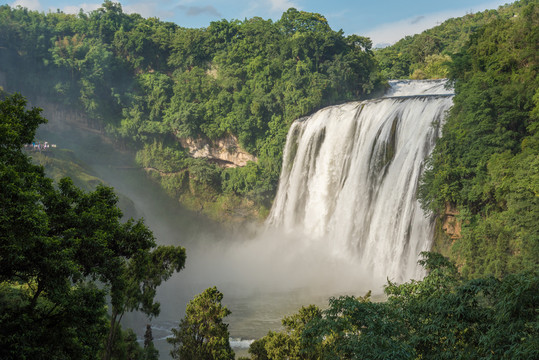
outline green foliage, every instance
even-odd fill
[[[1,41],[0,52],[1,70],[5,72],[9,86],[32,96],[45,96],[73,107],[93,119],[94,125],[126,144],[142,149],[138,156],[146,168],[158,169],[161,173],[187,171],[188,163],[170,165],[170,156],[178,155],[179,163],[185,157],[171,143],[185,137],[216,140],[225,135],[234,135],[243,149],[259,158],[256,169],[228,171],[222,188],[218,189],[218,179],[211,175],[216,192],[242,196],[248,194],[250,199],[266,206],[270,203],[277,186],[286,134],[291,122],[324,106],[366,96],[379,85],[370,39],[355,35],[345,37],[341,31],[333,31],[323,15],[290,9],[276,22],[255,17],[241,21],[217,21],[202,29],[185,29],[153,18],[145,19],[136,14],[125,15],[120,4],[106,0],[100,8],[87,14],[69,15],[61,13],[45,14],[7,6],[0,7]],[[162,182],[172,194],[183,194],[189,186],[173,189],[174,184],[184,183],[161,178]],[[202,166],[197,162],[189,173],[197,173]],[[166,144],[166,150],[158,150],[155,144]]]
[[[443,55],[435,54],[426,56],[422,66],[416,68],[413,72],[410,77],[412,79],[432,79],[447,78],[449,74],[449,70],[448,68],[451,58],[449,55]]]
[[[115,341],[111,353],[113,359],[122,360],[145,360],[144,355],[144,351],[141,347],[137,341],[137,337],[132,329],[128,329],[124,330],[119,325],[116,332]]]
[[[59,287],[51,289],[47,287],[51,294],[39,296],[34,302],[36,291],[43,282],[23,284],[4,282],[0,285],[0,326],[0,356],[4,359],[37,358],[60,359],[70,358],[89,359],[96,359],[108,331],[104,298],[105,293],[93,284],[81,283],[66,290]]]
[[[249,349],[248,351],[251,356],[251,360],[269,360],[269,359],[266,348],[265,347],[267,341],[267,337],[262,337],[262,338],[255,340],[250,344]]]
[[[186,308],[185,316],[180,322],[178,329],[172,329],[173,334],[172,338],[166,340],[175,347],[171,352],[173,359],[192,360],[221,360],[234,359],[234,353],[230,347],[229,340],[228,325],[223,323],[223,319],[230,314],[229,310],[220,303],[224,295],[218,291],[216,287],[207,289],[189,302]]]
[[[323,311],[308,312],[303,307],[299,313],[282,321],[288,332],[272,333],[252,343],[250,351],[254,359],[426,359],[535,359],[539,354],[539,319],[537,303],[538,299],[539,272],[535,271],[509,275],[501,280],[490,277],[466,281],[462,279],[453,263],[438,254],[432,253],[422,253],[424,259],[420,261],[428,273],[422,281],[415,280],[399,285],[389,282],[385,290],[388,301],[375,303],[370,301],[370,293],[363,297],[342,296],[330,299],[328,308]]]
[[[158,360],[158,356],[159,354],[153,343],[153,336],[150,324],[147,324],[145,333],[144,338],[144,351],[143,349],[144,354],[143,359],[146,360]]]
[[[413,348],[401,340],[405,335],[405,325],[399,315],[399,311],[388,306],[384,303],[371,303],[368,293],[365,297],[356,298],[351,296],[344,296],[330,299],[328,309],[324,311],[324,317],[315,322],[309,323],[306,330],[302,335],[303,344],[308,349],[315,347],[321,347],[322,358],[329,359],[356,358],[381,359],[412,359],[414,353]]]
[[[156,246],[152,233],[141,220],[121,223],[122,213],[117,206],[118,199],[111,188],[99,185],[92,192],[85,192],[74,186],[71,180],[64,178],[56,186],[44,174],[43,168],[33,165],[22,151],[23,145],[32,141],[37,126],[45,121],[39,114],[40,109],[25,110],[26,101],[19,95],[12,95],[0,102],[0,182],[2,189],[0,196],[0,274],[2,315],[0,319],[0,358],[94,359],[102,351],[104,359],[109,359],[118,343],[119,322],[125,311],[141,311],[151,317],[159,314],[159,303],[154,301],[157,287],[185,264],[185,248]],[[108,327],[105,296],[109,296],[112,312]]]
[[[522,0],[501,6],[496,10],[487,10],[473,14],[468,14],[462,17],[449,19],[439,25],[414,36],[407,36],[391,46],[384,48],[375,51],[381,74],[385,79],[397,79],[408,78],[417,79],[446,77],[450,67],[445,61],[436,61],[441,57],[453,56],[460,51],[474,34],[487,24],[498,19],[504,19],[508,20],[519,14],[530,1]],[[433,62],[437,65],[433,68]]]
[[[186,156],[184,151],[178,148],[178,146],[168,146],[160,142],[155,141],[150,144],[145,144],[143,149],[137,152],[136,160],[138,164],[145,168],[153,168],[160,172],[169,173],[176,172],[185,167],[185,160]]]
[[[203,159],[187,159],[186,161],[190,177],[196,182],[203,185],[216,188],[220,188],[220,178],[221,172],[219,168],[215,165],[209,163]]]
[[[235,192],[235,193],[244,195],[248,193],[249,189],[252,189],[258,178],[257,170],[259,169],[256,163],[250,162],[245,166],[240,168],[233,168],[225,169],[222,174],[224,183],[223,187],[225,191]]]
[[[34,163],[44,167],[47,176],[56,182],[58,182],[63,178],[68,177],[72,179],[74,184],[78,187],[88,191],[94,189],[98,184],[103,184],[102,180],[93,175],[91,169],[77,158],[71,150],[65,149],[54,149],[45,153],[37,152],[30,153],[32,160]]]
[[[285,331],[279,332],[275,332],[271,331],[264,337],[252,343],[249,349],[249,353],[251,354],[253,359],[317,359],[321,357],[320,346],[316,345],[311,348],[302,347],[301,337],[304,332],[306,325],[321,318],[322,313],[320,309],[313,305],[309,305],[300,309],[298,313],[284,318],[282,322]]]
[[[452,258],[457,259],[465,276],[474,277],[492,274],[500,277],[512,272],[537,268],[539,259],[539,230],[537,226],[538,210],[537,186],[539,179],[537,172],[537,158],[539,154],[537,127],[537,98],[539,64],[537,55],[539,8],[535,2],[530,2],[516,17],[508,19],[501,17],[478,29],[460,53],[454,57],[450,68],[456,91],[453,107],[443,129],[443,136],[438,142],[431,158],[420,189],[420,198],[425,208],[442,215],[447,203],[458,207],[463,226],[462,237],[453,244],[451,251]]]

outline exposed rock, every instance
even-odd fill
[[[218,71],[216,65],[212,64],[210,68],[206,72],[207,75],[213,77],[215,79],[217,79],[218,75]]]
[[[457,215],[459,214],[458,210],[450,204],[448,203],[446,206],[443,218],[442,228],[448,236],[449,235],[452,239],[457,239],[461,237],[461,222],[457,219]]]
[[[196,158],[205,158],[216,163],[220,166],[225,167],[238,167],[245,166],[248,161],[256,162],[257,158],[241,149],[236,137],[232,135],[227,135],[215,141],[210,141],[206,139],[202,139],[180,138],[179,140],[182,146],[189,151],[190,156]]]

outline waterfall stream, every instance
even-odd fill
[[[207,220],[178,207],[176,202],[169,199],[138,170],[125,165],[135,162],[129,154],[116,151],[98,135],[76,128],[72,123],[58,120],[58,114],[47,115],[52,121],[40,129],[40,136],[71,150],[119,193],[132,200],[136,217],[143,216],[161,245],[186,245],[188,253],[187,267],[159,287],[157,297],[161,304],[161,315],[151,321],[157,347],[162,359],[169,359],[170,346],[165,340],[182,317],[187,302],[205,289],[215,285],[225,294],[224,303],[233,313],[227,318],[236,353],[245,355],[248,344],[254,339],[264,336],[268,330],[279,330],[283,316],[293,314],[300,306],[312,303],[322,307],[327,304],[327,297],[345,294],[363,295],[369,290],[379,295],[387,277],[398,282],[421,275],[416,265],[418,252],[429,248],[432,229],[430,220],[425,218],[414,197],[423,160],[430,152],[437,137],[445,112],[452,104],[451,90],[444,89],[445,81],[393,81],[386,98],[329,107],[294,123],[289,132],[279,190],[267,223],[277,229],[268,229],[252,239],[229,234]],[[134,328],[141,340],[149,320],[139,313],[126,315],[123,326]]]
[[[324,241],[336,258],[354,258],[367,276],[379,277],[381,284],[387,279],[402,281],[421,276],[421,269],[417,266],[418,254],[430,248],[434,223],[422,211],[416,198],[417,189],[425,160],[433,149],[446,113],[452,104],[452,89],[446,89],[446,80],[426,80],[422,81],[392,81],[385,97],[373,100],[348,103],[323,109],[308,117],[298,120],[291,126],[285,147],[282,171],[277,195],[267,222],[269,226],[276,227],[304,236],[316,246],[316,242]]]

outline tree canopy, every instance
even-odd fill
[[[363,297],[343,296],[330,299],[328,308],[322,311],[314,306],[304,307],[296,314],[283,320],[285,332],[272,332],[252,344],[249,351],[253,359],[422,359],[536,359],[539,355],[537,302],[539,298],[539,272],[535,271],[513,274],[501,280],[489,277],[472,280],[463,280],[453,263],[437,253],[423,253],[424,258],[420,262],[429,273],[422,281],[413,281],[399,285],[389,282],[385,289],[388,299],[384,302],[374,302],[370,300],[370,293]]]
[[[206,199],[212,203],[221,195],[246,197],[268,208],[276,189],[287,131],[292,121],[324,106],[367,96],[381,84],[376,75],[376,66],[370,40],[356,35],[344,36],[342,31],[333,31],[324,16],[291,8],[276,22],[256,17],[243,20],[223,20],[212,22],[207,28],[189,29],[152,18],[146,19],[136,14],[124,14],[120,4],[106,0],[99,9],[86,14],[70,15],[59,12],[46,14],[6,5],[0,6],[0,71],[4,72],[10,91],[20,91],[32,98],[39,96],[62,103],[86,114],[91,124],[139,152],[139,158],[146,168],[154,170],[154,174],[170,193],[181,198],[209,194]],[[182,138],[199,138],[215,141],[226,135],[234,135],[242,149],[258,157],[259,161],[245,168],[224,170],[216,168],[218,175],[210,184],[198,175],[178,141]],[[166,162],[170,153],[175,153],[175,162]],[[157,147],[164,151],[152,151]]]
[[[228,325],[223,322],[223,319],[231,313],[226,307],[221,304],[223,294],[215,287],[207,289],[188,303],[185,310],[185,316],[180,322],[178,329],[172,329],[173,336],[166,340],[174,346],[171,354],[174,359],[191,360],[230,360],[234,359],[234,353],[230,347],[229,338]]]
[[[32,142],[37,127],[46,121],[40,115],[40,109],[25,110],[26,100],[16,93],[0,100],[0,210],[0,311],[0,352],[2,358],[41,358],[60,359],[69,358],[94,359],[101,353],[106,360],[111,356],[121,316],[127,311],[141,311],[150,316],[159,314],[159,304],[154,299],[157,285],[185,266],[185,250],[181,247],[157,246],[152,233],[141,220],[121,222],[122,212],[117,206],[118,199],[111,188],[100,185],[93,191],[85,192],[75,187],[69,179],[63,179],[56,185],[46,177],[42,168],[33,164],[23,150],[23,145]],[[110,298],[111,309],[110,326],[107,319],[106,296]]]
[[[475,13],[470,13],[458,18],[451,18],[438,25],[423,32],[412,36],[407,36],[390,46],[375,50],[375,55],[382,75],[389,79],[411,78],[415,79],[444,78],[448,77],[449,66],[452,60],[451,56],[460,52],[472,36],[490,22],[500,19],[510,19],[518,16],[525,6],[534,1],[522,0],[500,6],[497,10],[493,9]]]
[[[539,42],[539,7],[536,2],[530,2],[517,17],[496,19],[478,30],[454,58],[449,72],[456,85],[454,103],[429,163],[420,191],[420,197],[425,209],[442,215],[446,206],[458,208],[463,226],[462,237],[453,243],[450,255],[461,265],[463,274],[472,277],[490,274],[501,276],[525,269],[536,269],[539,264],[539,197],[538,148],[539,100],[539,54],[537,46]]]

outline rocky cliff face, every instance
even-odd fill
[[[451,257],[451,249],[454,243],[461,238],[461,221],[458,219],[459,211],[454,207],[447,203],[444,212],[441,216],[436,217],[434,235],[431,251],[437,252],[447,257]]]
[[[461,237],[461,225],[460,221],[456,217],[459,213],[457,209],[453,207],[450,204],[446,204],[445,212],[443,217],[442,228],[448,236],[452,239],[457,239]]]
[[[249,160],[250,161],[256,162],[257,158],[241,149],[236,137],[232,135],[228,135],[216,141],[210,141],[206,139],[198,139],[180,138],[179,140],[182,146],[189,151],[189,156],[196,158],[206,158],[211,161],[216,163],[220,166],[225,167],[238,167],[245,166]]]

